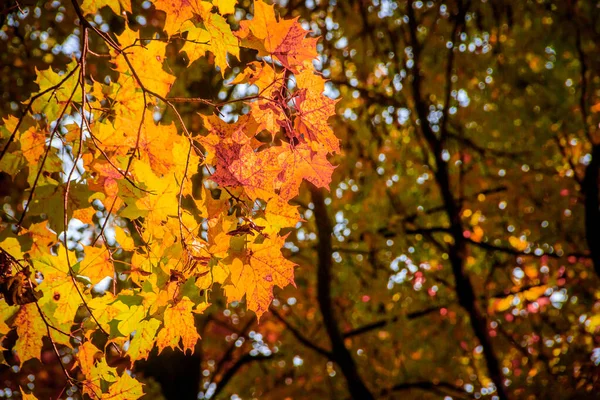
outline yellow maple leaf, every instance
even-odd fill
[[[69,266],[64,248],[60,248],[56,257],[47,253],[33,260],[34,268],[42,274],[43,280],[38,288],[44,295],[38,302],[48,315],[51,315],[54,321],[59,324],[68,324],[73,322],[77,311],[82,302],[81,298],[75,284],[80,285],[80,283],[72,281],[69,272]],[[76,259],[76,255],[70,251],[69,258],[72,264]]]
[[[156,344],[160,354],[166,347],[179,348],[186,353],[189,349],[193,353],[196,342],[200,337],[196,329],[192,312],[194,304],[189,298],[184,296],[177,304],[165,310],[164,317],[164,327],[160,330],[156,340]],[[179,342],[183,343],[180,348]]]
[[[117,315],[119,315],[129,310],[129,307],[125,304],[119,301],[115,301],[115,297],[112,293],[108,292],[103,296],[96,297],[87,301],[89,307],[93,313],[96,321],[98,321],[103,329],[108,332],[110,329],[109,323],[115,319]]]
[[[161,178],[154,174],[150,165],[142,161],[136,160],[133,164],[132,170],[137,182],[141,182],[145,184],[146,191],[143,196],[135,201],[135,206],[137,211],[141,211],[152,221],[158,222],[164,221],[170,216],[176,217],[178,214],[178,200],[179,186],[172,175],[168,175]]]
[[[143,384],[130,376],[127,372],[124,372],[119,378],[117,382],[110,386],[108,394],[102,397],[106,399],[123,400],[136,400],[142,396],[143,396]]]
[[[207,13],[203,21],[203,27],[198,27],[189,21],[183,25],[182,30],[188,31],[186,41],[181,50],[187,53],[189,59],[190,65],[196,60],[204,56],[206,51],[213,53],[215,57],[215,63],[219,68],[223,76],[228,65],[227,53],[239,58],[239,40],[233,33],[229,25],[224,18],[217,14]]]
[[[200,27],[196,27],[193,23],[188,21],[184,25],[183,30],[188,33],[184,45],[181,49],[181,51],[186,53],[189,60],[189,65],[200,58],[205,56],[206,51],[210,51],[211,47],[211,34],[205,29]]]
[[[139,41],[139,34],[126,27],[125,31],[121,35],[117,37],[122,47],[127,47],[126,54],[131,66],[131,68],[123,54],[114,53],[114,61],[116,69],[120,73],[119,82],[123,80],[133,79],[139,88],[139,84],[136,80],[132,68],[146,90],[149,90],[161,96],[166,96],[170,90],[172,85],[175,80],[174,76],[164,71],[163,66],[166,48],[166,43],[158,41],[151,41],[147,44],[143,45]]]
[[[124,311],[115,316],[115,319],[119,321],[117,326],[119,331],[122,335],[126,336],[130,334],[137,329],[137,327],[141,321],[145,318],[146,314],[146,308],[140,305],[134,305],[129,307]]]
[[[149,310],[148,315],[153,316],[162,308],[167,306],[176,296],[179,290],[179,286],[178,282],[171,282],[166,285],[166,288],[163,287],[160,291],[157,286],[157,274],[152,274],[147,279],[148,284],[152,287],[152,291],[142,293],[143,299],[143,305]]]
[[[274,233],[278,232],[282,228],[295,226],[298,221],[300,221],[300,217],[298,212],[297,207],[291,205],[281,197],[277,196],[269,200],[265,209],[265,217],[268,224],[268,230]]]
[[[142,321],[137,325],[134,336],[130,343],[127,354],[132,362],[139,360],[146,359],[153,347],[156,333],[161,323],[159,320],[152,318],[151,319]]]
[[[200,289],[210,289],[214,283],[218,283],[223,284],[229,276],[230,272],[226,265],[219,260],[215,265],[211,266],[208,272],[204,273],[199,277],[195,281],[196,286]]]
[[[76,71],[78,67],[77,61],[73,60],[69,65],[65,67],[67,74],[59,74],[55,72],[50,68],[40,71],[36,69],[36,82],[40,89],[38,93],[46,92],[35,100],[32,105],[32,111],[36,113],[45,114],[49,121],[56,120],[59,115],[61,109],[70,99],[74,102],[81,102],[81,91],[77,88],[79,84],[78,74]],[[48,89],[60,84],[55,90]]]
[[[116,368],[109,366],[104,357],[100,361],[96,362],[91,369],[90,373],[82,383],[82,392],[92,398],[105,398],[102,392],[103,381],[109,383],[116,382],[119,378]]]
[[[248,64],[244,71],[237,75],[236,77],[230,84],[244,83],[246,82],[257,87],[260,94],[268,88],[273,92],[279,92],[284,82],[285,72],[278,72],[268,63],[264,61],[260,62],[255,61]],[[260,104],[265,104],[259,101]]]
[[[86,224],[93,225],[94,223],[93,218],[96,213],[96,210],[92,207],[85,207],[87,208],[82,208],[73,210],[73,212],[72,217],[77,219],[82,222]]]
[[[224,18],[217,14],[211,14],[208,18],[204,20],[204,24],[211,37],[211,51],[215,56],[215,63],[220,69],[223,77],[226,69],[229,65],[227,61],[227,53],[231,54],[237,58],[239,58],[239,46],[237,37],[233,35],[231,30]]]
[[[133,148],[137,147],[141,160],[147,163],[158,176],[170,173],[176,163],[176,158],[183,158],[182,153],[174,154],[171,150],[182,141],[181,136],[177,134],[177,130],[174,124],[166,125],[158,125],[155,123],[151,113],[146,113],[145,118],[139,138],[135,135],[128,138],[130,140],[129,147]],[[169,143],[172,147],[165,149],[165,143]]]
[[[114,229],[115,229],[115,233],[116,239],[121,248],[122,248],[127,251],[131,251],[135,249],[135,245],[133,239],[126,233],[124,229],[118,226],[115,226]]]
[[[17,314],[14,324],[16,326],[18,338],[15,344],[14,348],[17,353],[21,365],[26,361],[33,358],[40,358],[43,344],[42,339],[47,333],[47,328],[39,312],[35,303],[29,303],[21,307]]]
[[[0,247],[9,254],[16,259],[20,260],[24,258],[24,254],[21,247],[21,244],[17,238],[8,236],[4,240],[0,241]]]
[[[115,115],[114,123],[94,123],[94,128],[99,125],[103,127],[100,134],[95,132],[102,147],[108,146],[117,147],[121,146],[123,154],[127,153],[128,140],[122,141],[123,136],[127,138],[137,136],[137,130],[130,127],[137,127],[140,122],[140,118],[146,106],[139,92],[139,86],[135,79],[131,76],[125,76],[121,75],[117,82],[113,83],[110,97],[114,100],[112,109]]]
[[[150,251],[143,253],[138,252],[134,253],[131,262],[131,271],[130,276],[133,282],[139,285],[151,274],[155,272],[161,261],[162,257],[162,243],[160,239],[152,237]],[[175,242],[172,240],[167,240],[167,246]]]

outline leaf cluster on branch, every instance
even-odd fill
[[[154,6],[165,13],[164,38],[147,37],[126,25],[120,34],[98,28],[88,17],[108,5],[117,16],[132,12],[130,0],[73,0],[70,4],[79,19],[81,49],[64,71],[37,70],[38,89],[24,105],[20,116],[9,116],[0,128],[0,170],[10,180],[25,179],[27,184],[14,208],[2,212],[0,291],[6,300],[0,303],[1,335],[15,328],[18,336],[14,349],[20,363],[41,357],[43,340],[49,340],[59,360],[58,346],[75,348],[77,373],[61,364],[68,381],[93,398],[136,399],[144,393],[140,382],[107,362],[109,350],[132,362],[145,359],[156,345],[160,353],[167,348],[193,351],[199,336],[193,318],[210,306],[208,294],[216,283],[222,287],[228,303],[243,301],[260,318],[273,300],[273,288],[294,285],[294,264],[281,254],[286,236],[281,229],[292,227],[301,219],[291,201],[304,179],[318,187],[329,187],[333,167],[326,158],[339,150],[339,143],[327,121],[334,112],[335,102],[323,94],[325,81],[313,68],[317,41],[294,19],[278,19],[273,6],[258,0],[254,1],[254,17],[233,30],[226,17],[235,12],[236,0],[190,1],[156,0]],[[167,48],[172,38],[186,41],[181,49],[191,61],[210,56],[223,77],[232,57],[239,58],[241,48],[252,49],[258,55],[229,85],[256,86],[256,94],[224,102],[211,99],[168,97],[177,78],[170,72]],[[202,130],[190,130],[178,111],[179,103],[202,103],[213,108],[215,115],[204,116]],[[227,123],[221,108],[233,102],[243,103],[249,112]],[[108,63],[115,73],[113,80],[95,76],[92,63]],[[162,123],[156,113],[173,112],[176,123]],[[195,191],[192,182],[195,174],[205,174],[201,189]],[[85,239],[75,232],[82,225],[89,234]]]

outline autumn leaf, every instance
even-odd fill
[[[232,286],[226,287],[226,293],[229,301],[239,301],[245,295],[248,309],[253,310],[259,318],[266,312],[273,298],[273,287],[277,286],[281,288],[294,284],[293,277],[295,264],[284,258],[280,251],[286,239],[280,238],[267,238],[261,243],[252,242],[248,245],[241,258],[234,258],[230,264]]]
[[[118,196],[119,190],[118,181],[124,178],[123,174],[112,165],[106,162],[96,162],[91,166],[92,174],[89,184],[90,189],[105,195],[104,201],[108,204],[115,204],[115,208],[119,209],[123,203],[122,199]]]
[[[155,221],[164,221],[170,216],[176,216],[178,213],[178,202],[177,197],[179,190],[179,186],[172,175],[162,177],[158,177],[152,170],[150,165],[141,161],[134,161],[132,171],[137,181],[145,185],[146,190],[137,197],[126,199],[128,207],[125,212],[120,213],[123,217],[135,218],[139,216],[147,216]]]
[[[270,228],[275,230],[275,232],[282,228],[295,226],[298,221],[300,221],[300,217],[298,212],[297,207],[291,205],[281,197],[277,196],[269,200],[265,209],[265,216]]]
[[[164,148],[164,139],[167,137],[172,148],[181,142],[181,138],[178,134],[174,124],[166,125],[157,125],[154,121],[150,113],[147,113],[139,137],[131,137],[130,148],[137,148],[139,152],[141,160],[147,163],[158,176],[162,176],[168,173],[175,165],[178,154],[174,154]]]
[[[212,7],[211,3],[207,1],[195,0],[187,0],[183,1],[179,0],[155,0],[154,3],[157,9],[164,11],[166,15],[164,30],[170,35],[180,32],[183,24],[195,15],[202,16],[209,12]]]
[[[205,29],[201,27],[196,27],[192,22],[186,24],[184,29],[187,33],[185,44],[181,49],[181,51],[186,53],[189,60],[190,65],[200,58],[205,56],[206,52],[211,50],[211,42],[212,38],[210,33]]]
[[[184,297],[173,306],[166,309],[164,313],[164,326],[159,332],[156,341],[159,353],[168,347],[175,349],[179,348],[186,354],[188,350],[193,353],[196,342],[201,338],[196,330],[192,311],[194,304],[188,297]]]
[[[35,269],[42,274],[44,280],[39,284],[38,289],[43,293],[43,297],[38,301],[40,305],[59,324],[68,324],[73,322],[76,313],[82,302],[79,290],[75,285],[80,284],[70,279],[69,266],[64,248],[60,248],[57,257],[49,254],[36,258],[33,262]],[[76,260],[75,256],[72,252],[69,256],[69,260]]]
[[[297,110],[297,114],[294,121],[296,132],[300,139],[308,143],[313,150],[318,151],[322,149],[330,153],[339,152],[339,140],[334,134],[331,127],[327,123],[328,119],[335,114],[335,107],[336,101],[331,99],[323,94],[324,90],[325,81],[320,77],[307,69],[295,75],[297,84],[299,91],[295,98]]]
[[[15,344],[14,348],[19,358],[20,364],[33,358],[40,358],[43,344],[42,339],[47,334],[46,327],[43,319],[39,312],[35,303],[31,303],[22,306],[18,312],[14,323],[17,328],[17,332],[18,338]]]
[[[91,397],[97,397],[103,393],[103,386],[105,387],[107,383],[111,383],[116,382],[119,378],[116,368],[108,366],[105,358],[102,359],[94,364],[89,375],[86,375],[86,380],[81,383],[83,387],[82,392]],[[114,398],[119,399],[118,395]],[[120,394],[115,392],[115,395]]]
[[[54,71],[50,68],[40,71],[36,70],[36,82],[39,87],[39,95],[32,104],[32,109],[34,112],[44,114],[48,120],[56,120],[60,113],[60,110],[68,105],[69,98],[74,102],[81,102],[81,90],[77,90],[79,83],[76,71],[78,68],[77,62],[73,61],[64,69],[69,72],[60,74]]]
[[[5,237],[0,243],[1,248],[8,253],[13,257],[17,259],[22,259],[24,256],[24,254],[21,242],[15,237]]]
[[[85,258],[80,263],[78,274],[89,278],[93,285],[108,276],[114,276],[114,268],[109,249],[97,247],[85,247]]]
[[[22,229],[21,235],[31,240],[31,248],[28,253],[33,257],[44,255],[49,251],[49,247],[57,242],[57,237],[56,233],[49,229],[46,222],[41,222],[36,224],[32,224],[28,229]]]
[[[146,359],[154,346],[154,342],[157,331],[161,323],[156,319],[153,318],[141,321],[137,326],[132,340],[131,341],[127,352],[132,362],[140,360]]]
[[[7,321],[11,318],[20,310],[20,306],[10,306],[5,302],[0,302],[0,335],[3,336],[9,333],[11,329],[7,323]]]
[[[250,21],[241,21],[241,29],[236,33],[242,40],[243,45],[259,50],[259,55],[275,55],[284,67],[294,70],[296,66],[301,66],[304,61],[316,58],[316,39],[310,39],[305,37],[308,32],[295,19],[287,20],[277,20],[273,5],[268,5],[261,0],[254,0],[254,18]]]
[[[77,361],[80,369],[83,375],[87,377],[89,376],[95,364],[97,355],[102,353],[99,349],[89,341],[87,341],[77,348]]]
[[[137,34],[130,30],[125,30],[118,38],[120,44],[124,47],[128,47],[125,54],[115,55],[115,69],[121,73],[119,81],[134,80],[137,87],[147,89],[161,96],[166,96],[170,89],[176,77],[163,70],[163,65],[166,48],[166,44],[159,41],[151,41],[144,45]],[[140,82],[136,81],[139,76]]]
[[[98,322],[105,331],[110,331],[109,323],[115,320],[116,317],[125,313],[129,312],[129,307],[124,303],[120,301],[116,301],[114,296],[110,293],[107,293],[103,296],[96,297],[87,301],[88,306],[93,313],[96,321]]]
[[[290,28],[281,44],[271,53],[280,60],[283,66],[292,70],[296,70],[298,66],[300,66],[306,61],[315,59],[317,55],[316,45],[318,40],[317,38],[305,38],[308,32],[296,21]]]
[[[316,152],[304,145],[294,146],[286,146],[286,151],[282,151],[279,157],[279,161],[282,171],[282,176],[280,176],[280,195],[283,199],[288,200],[296,196],[299,192],[299,187],[302,180],[306,180],[318,187],[328,188],[334,168],[328,160],[324,152]]]
[[[47,144],[46,140],[48,136],[46,132],[40,131],[35,127],[31,127],[26,131],[21,134],[20,140],[22,153],[29,165],[37,165],[46,150]]]
[[[119,331],[122,335],[126,336],[130,334],[137,329],[141,321],[145,318],[146,314],[146,310],[143,306],[139,305],[133,305],[130,307],[122,307],[126,310],[114,316],[119,322],[117,326]]]
[[[123,400],[136,400],[143,395],[143,384],[133,378],[127,373],[123,373],[117,381],[117,382],[111,385],[108,393],[104,398],[108,399]]]
[[[221,284],[229,301],[246,299],[247,307],[261,317],[273,299],[273,288],[294,285],[294,264],[281,254],[285,239],[279,232],[300,222],[299,211],[288,203],[305,179],[320,186],[328,186],[333,168],[326,157],[336,149],[326,119],[334,112],[333,104],[322,95],[324,84],[310,61],[316,57],[316,39],[309,39],[298,19],[278,19],[272,6],[256,0],[253,19],[239,21],[238,0],[153,0],[157,12],[143,4],[148,24],[137,18],[139,31],[124,23],[116,33],[109,19],[133,13],[130,0],[85,0],[71,4],[81,23],[83,46],[78,54],[63,68],[33,69],[38,90],[17,116],[8,117],[0,129],[2,182],[8,178],[11,187],[4,192],[2,250],[14,258],[3,258],[2,288],[14,291],[12,274],[29,264],[39,297],[37,303],[1,308],[0,336],[16,328],[17,340],[14,349],[22,362],[35,358],[42,360],[42,338],[50,332],[51,343],[58,351],[74,345],[75,366],[65,366],[66,374],[78,367],[77,385],[83,395],[92,398],[136,399],[144,395],[141,383],[117,365],[114,355],[128,357],[132,366],[148,357],[155,345],[160,353],[167,347],[193,353],[199,338],[194,315],[205,313],[212,290]],[[203,56],[224,79],[233,58],[241,59],[240,46],[256,49],[260,58],[235,64],[238,75],[230,85],[250,84],[259,90],[258,95],[224,102],[239,102],[245,113],[227,115],[221,94],[212,99],[178,97],[187,83],[175,79],[198,75],[193,66],[182,75],[179,62],[169,59],[179,50],[187,55],[190,65]],[[208,105],[214,115],[189,118],[181,102]],[[49,56],[43,63],[55,66]],[[158,26],[164,12],[164,26]]]
[[[118,226],[115,226],[115,233],[116,239],[120,246],[122,248],[127,251],[131,251],[134,250],[135,246],[133,239],[126,233],[124,229]]]
[[[246,193],[251,199],[255,200],[259,198],[267,200],[274,196],[274,186],[277,176],[281,171],[277,162],[277,158],[279,150],[276,148],[272,148],[259,152],[255,152],[249,145],[245,145],[240,149],[239,158],[231,161],[229,169],[237,184],[232,186],[242,185]]]
[[[228,66],[227,53],[239,58],[239,42],[237,37],[233,34],[229,25],[223,17],[217,14],[207,13],[203,19],[203,27],[197,27],[190,22],[183,25],[182,29],[188,32],[185,44],[181,50],[186,52],[190,60],[190,64],[205,54],[205,51],[209,51],[215,55],[215,63],[220,69],[223,77]]]
[[[74,211],[89,208],[93,199],[94,194],[89,190],[88,186],[82,183],[75,183],[70,185],[68,193],[67,186],[63,184],[57,185],[44,185],[37,188],[32,201],[28,208],[28,212],[35,215],[46,214],[47,212],[49,227],[55,231],[62,231],[64,228],[64,211],[65,196],[67,199],[68,207],[66,211],[68,221],[72,218]],[[53,210],[48,214],[48,210]]]
[[[267,4],[260,0],[254,0],[254,13],[252,21],[242,21],[240,25],[241,29],[237,33],[240,37],[244,39],[248,38],[251,45],[257,45],[253,42],[259,41],[268,53],[273,53],[282,42],[295,21],[292,20],[278,21],[275,15],[274,6]]]

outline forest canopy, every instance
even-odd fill
[[[454,0],[442,1],[382,0],[7,0],[0,5],[0,337],[2,348],[0,397],[31,399],[399,399],[551,399],[594,398],[600,390],[600,72],[600,7],[589,1]]]

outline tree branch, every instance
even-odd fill
[[[256,356],[252,356],[248,353],[237,360],[232,367],[227,370],[217,384],[212,396],[216,400],[221,392],[236,374],[243,366],[250,363],[254,361],[265,361],[273,359],[276,356],[273,354],[267,356],[260,354]]]
[[[403,318],[410,320],[416,319],[420,317],[425,316],[431,313],[439,311],[441,307],[437,306],[433,306],[435,307],[430,307],[423,310],[417,311],[411,313],[400,315],[395,316],[390,318],[386,318],[375,322],[370,323],[361,327],[353,329],[344,333],[343,336],[345,339],[360,335],[371,331],[377,329],[385,327],[386,325],[394,323]]]
[[[270,307],[271,312],[279,321],[283,323],[296,339],[305,346],[313,350],[319,354],[329,359],[333,359],[331,352],[322,348],[314,343],[309,339],[304,336],[299,330],[292,325],[284,318],[280,315],[274,307]]]

